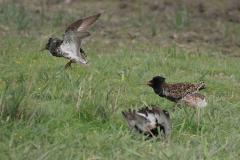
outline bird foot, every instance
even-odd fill
[[[86,52],[83,52],[84,57],[86,57],[88,56],[84,53]]]
[[[149,131],[153,138],[157,138],[156,137],[151,131],[149,128],[149,126],[146,127],[148,131]]]
[[[80,48],[80,52],[85,56],[83,57],[87,57],[86,53],[84,52],[82,48]]]
[[[72,67],[71,66],[72,61],[70,61],[65,65],[65,69],[70,68],[68,67]]]

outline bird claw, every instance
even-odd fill
[[[71,66],[72,61],[70,61],[65,65],[65,69],[70,68],[68,67],[72,67]]]
[[[80,48],[80,52],[82,53],[84,57],[87,57],[86,53],[84,52],[82,48]]]

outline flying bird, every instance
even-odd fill
[[[194,94],[203,89],[205,89],[205,82],[201,82],[198,84],[193,84],[185,82],[177,83],[170,84],[165,82],[165,78],[160,76],[155,76],[157,77],[153,77],[153,79],[142,85],[147,85],[153,88],[155,93],[159,95],[161,97],[167,98],[169,100],[173,102],[178,103],[186,101],[186,104],[192,105],[194,103],[190,103],[190,98],[192,99],[193,97],[187,97]],[[201,94],[197,94],[197,96],[193,96],[196,97],[200,95]],[[200,97],[199,99],[201,99]]]
[[[90,36],[90,34],[88,31],[91,27],[94,22],[100,17],[101,13],[100,13],[80,19],[70,24],[65,31],[63,35],[63,41],[58,38],[50,38],[45,46],[46,47],[39,51],[48,50],[49,50],[52,55],[58,57],[62,57],[66,58],[70,60],[65,66],[65,68],[70,67],[71,63],[78,62],[82,64],[82,66],[86,67],[90,65],[89,64],[85,57],[87,57],[85,53],[82,48],[82,40],[86,37]]]
[[[151,137],[155,137],[158,135],[158,131],[157,128],[160,127],[160,131],[163,130],[164,134],[169,135],[171,134],[172,130],[172,124],[170,116],[168,112],[164,110],[162,110],[158,107],[154,105],[152,105],[152,110],[149,110],[148,107],[144,108],[144,107],[140,109],[136,112],[134,109],[132,113],[130,109],[129,110],[129,111],[122,112],[124,118],[131,130],[132,131],[137,135],[141,134],[145,135],[149,135]]]

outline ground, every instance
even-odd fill
[[[240,130],[239,126],[240,66],[240,2],[236,0],[217,0],[213,1],[195,0],[170,0],[162,1],[130,0],[126,1],[66,0],[37,0],[13,1],[0,0],[0,62],[0,121],[0,159],[237,159],[240,155]],[[67,25],[80,18],[97,13],[103,13],[99,19],[90,30],[91,36],[85,39],[83,45],[90,66],[85,68],[75,62],[70,69],[64,69],[67,59],[50,56],[49,51],[39,52],[45,45],[50,37],[57,37],[61,38]],[[143,141],[132,133],[124,120],[121,112],[129,108],[136,109],[150,104],[155,104],[168,111],[172,119],[173,129],[169,142],[164,134],[155,139]],[[197,135],[197,122],[196,109],[183,105],[178,107],[176,111],[172,112],[175,104],[156,95],[152,88],[138,84],[145,83],[156,75],[164,76],[169,83],[182,82],[198,83],[204,80],[207,88],[199,92],[205,95],[208,103],[207,108],[200,108],[200,124],[199,135]]]

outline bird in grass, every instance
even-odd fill
[[[196,107],[196,111],[197,109],[196,113],[198,118],[198,123],[197,134],[198,136],[199,130],[199,122],[200,112],[199,108],[202,108],[207,106],[207,104],[206,99],[204,95],[198,93],[194,93],[194,94],[189,95],[183,98],[184,101],[186,105],[192,107]]]
[[[132,113],[130,109],[129,110],[129,111],[122,112],[124,118],[131,130],[137,135],[139,134],[148,135],[151,137],[155,137],[158,135],[158,131],[157,129],[160,125],[160,131],[163,130],[164,134],[169,135],[171,134],[172,130],[172,124],[170,116],[168,112],[164,110],[162,110],[158,107],[154,105],[152,105],[152,110],[149,110],[148,107],[143,108],[139,109],[136,113],[135,109]]]
[[[155,76],[157,77],[153,77],[153,79],[149,81],[145,84],[143,85],[147,85],[153,88],[155,93],[162,97],[166,98],[171,101],[177,103],[185,102],[185,104],[192,107],[196,107],[197,108],[198,124],[197,134],[199,130],[199,117],[200,111],[198,111],[198,108],[201,107],[206,107],[207,103],[206,104],[206,99],[204,95],[197,93],[199,91],[206,88],[205,83],[206,82],[201,82],[198,84],[193,84],[186,82],[176,83],[170,84],[165,82],[165,78],[160,76]]]
[[[94,22],[100,17],[101,13],[100,13],[80,19],[70,24],[65,31],[63,35],[63,41],[58,38],[50,38],[45,46],[46,47],[39,51],[48,50],[49,50],[52,55],[58,57],[62,57],[66,58],[70,60],[65,66],[65,68],[70,67],[71,63],[78,62],[82,64],[82,66],[86,67],[90,65],[89,64],[85,57],[87,57],[85,53],[82,48],[82,40],[86,37],[90,36],[90,34],[88,31],[91,27]]]
[[[173,102],[178,103],[186,101],[187,100],[185,99],[190,100],[191,97],[187,98],[189,99],[185,98],[187,97],[194,94],[203,89],[205,89],[205,82],[201,82],[198,84],[193,84],[186,82],[176,83],[170,84],[165,82],[165,78],[160,76],[156,76],[145,84],[142,85],[147,85],[153,88],[155,93],[159,95],[161,97],[167,98],[169,100]],[[190,101],[185,104],[192,104],[192,103],[190,103]]]
[[[186,105],[191,107],[202,108],[207,106],[207,104],[206,99],[204,95],[198,93],[194,93],[194,94],[189,95],[183,98],[184,101]]]

